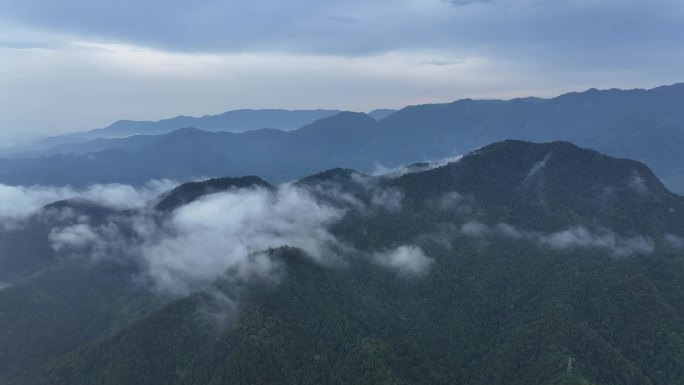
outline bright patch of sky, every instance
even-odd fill
[[[592,88],[647,88],[682,81],[681,69],[684,65],[684,2],[677,0],[634,1],[630,0],[440,0],[312,1],[285,2],[273,0],[138,1],[34,0],[14,1],[0,0],[0,143],[7,144],[20,138],[85,130],[105,126],[119,119],[158,119],[181,115],[206,115],[241,108],[329,108],[366,111],[376,108],[398,108],[411,104],[446,102],[461,98],[507,98],[529,96],[549,96]]]

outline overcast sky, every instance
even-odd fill
[[[410,104],[450,101],[461,98],[509,98],[521,96],[554,96],[560,93],[591,88],[647,88],[684,81],[684,0],[351,0],[339,1],[305,0],[147,0],[0,0],[0,143],[5,144],[22,137],[55,134],[103,127],[119,119],[158,119],[181,115],[214,114],[238,108],[332,108],[365,111],[382,107],[397,108]]]

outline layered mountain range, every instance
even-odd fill
[[[539,142],[554,140],[565,140],[615,156],[639,160],[650,166],[670,189],[684,193],[684,158],[680,155],[684,144],[684,83],[647,90],[590,90],[580,93],[570,93],[551,99],[527,98],[508,100],[460,100],[452,103],[411,106],[398,111],[380,110],[373,114],[379,121],[365,114],[324,110],[313,111],[243,110],[205,118],[178,118],[157,122],[119,122],[108,128],[87,133],[86,137],[105,136],[91,141],[61,144],[28,156],[0,160],[0,183],[13,184],[85,185],[95,183],[143,183],[151,179],[191,180],[195,178],[253,174],[275,183],[292,180],[333,167],[349,167],[367,173],[411,163],[428,161],[463,154],[495,141],[517,139]],[[267,128],[235,133],[235,125],[241,123],[243,128],[274,127],[282,117],[281,129]],[[313,122],[293,130],[293,126],[308,119]],[[137,134],[119,138],[107,138],[113,132],[119,136]]]
[[[257,177],[224,177],[183,184],[135,204],[100,192],[77,193],[5,222],[0,229],[2,240],[0,306],[0,384],[238,384],[297,383],[415,384],[432,383],[489,384],[679,384],[684,375],[684,198],[669,191],[647,165],[637,161],[615,158],[562,141],[539,144],[510,140],[484,146],[449,164],[424,163],[373,176],[346,168],[333,168],[278,186]],[[165,138],[183,138],[159,147],[187,151],[180,143],[196,143],[196,158],[208,153],[205,166],[224,144],[253,136],[274,135],[307,143],[310,151],[289,153],[301,172],[327,166],[308,163],[322,157],[348,165],[381,154],[372,150],[385,129],[361,114],[340,114],[290,133],[263,131],[235,135],[183,130]],[[416,107],[387,116],[381,123],[416,110],[446,109],[487,110],[517,103],[531,106],[550,101],[524,100],[512,102],[458,102],[453,105]],[[416,155],[422,145],[418,135],[382,160],[389,166]],[[465,144],[432,139],[441,156]],[[145,151],[108,150],[112,153],[144,157]],[[375,133],[360,151],[355,138]],[[246,142],[231,148],[244,156],[250,155]],[[436,132],[450,132],[460,125],[454,121]],[[436,127],[416,117],[415,127]],[[328,135],[317,137],[319,125],[326,125]],[[264,163],[277,155],[261,151]],[[216,147],[201,139],[210,134]],[[394,138],[396,145],[410,134]],[[86,155],[97,159],[107,152]]]

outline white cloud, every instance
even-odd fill
[[[49,235],[49,240],[53,248],[57,251],[67,248],[80,248],[96,242],[100,238],[91,228],[88,224],[82,223],[52,230]]]
[[[666,239],[673,247],[684,250],[684,238],[682,237],[671,234],[667,234],[669,235],[666,235]]]
[[[64,224],[53,229],[48,236],[53,250],[66,255],[89,256],[95,260],[123,258],[132,260],[142,267],[144,277],[148,278],[157,291],[174,295],[183,295],[206,288],[231,269],[231,279],[247,280],[254,279],[278,279],[282,269],[279,262],[272,259],[269,250],[285,246],[300,248],[317,262],[326,265],[335,263],[340,257],[339,252],[348,249],[329,232],[328,227],[340,219],[346,212],[342,209],[318,203],[306,190],[289,185],[283,185],[275,191],[261,188],[235,190],[207,195],[176,209],[168,217],[159,217],[144,209],[109,217],[104,221],[86,217],[63,216]],[[98,195],[111,198],[110,193]],[[125,190],[115,189],[116,195]]]
[[[413,245],[402,245],[397,248],[380,252],[373,254],[375,262],[381,265],[395,270],[404,275],[408,275],[412,276],[424,274],[434,262],[434,260],[426,256],[421,248]]]
[[[341,242],[328,229],[343,218],[348,209],[363,210],[376,206],[382,206],[389,210],[401,209],[401,192],[379,188],[383,193],[369,206],[343,199],[344,205],[335,207],[316,199],[313,194],[322,192],[285,184],[275,190],[252,188],[234,190],[207,195],[180,207],[165,217],[158,217],[144,209],[108,218],[104,222],[85,217],[63,216],[64,224],[52,230],[49,237],[53,249],[67,255],[90,255],[93,259],[114,258],[128,258],[138,263],[156,290],[173,295],[183,295],[207,288],[219,278],[233,280],[278,280],[284,271],[282,263],[272,257],[270,251],[284,246],[299,248],[319,264],[333,265],[343,261],[343,255],[359,252]],[[409,245],[371,255],[373,261],[408,276],[424,273],[432,262],[419,247]],[[121,187],[105,192],[93,188],[93,194],[117,202],[131,191]],[[344,195],[334,186],[327,186],[333,196]]]
[[[77,190],[75,194],[80,197],[97,202],[105,206],[122,209],[143,208],[152,200],[156,198],[162,193],[169,190],[178,185],[178,183],[173,181],[164,179],[165,180],[154,180],[141,187],[134,187],[129,185],[117,184],[94,185],[89,187],[82,191]]]
[[[151,238],[141,246],[141,252],[150,276],[160,290],[178,294],[183,294],[204,286],[221,276],[230,268],[236,268],[245,274],[268,276],[277,270],[277,265],[262,253],[268,249],[288,246],[300,248],[317,261],[324,264],[330,263],[338,258],[337,252],[343,247],[328,230],[328,226],[337,221],[344,215],[344,211],[317,203],[305,190],[291,186],[282,186],[275,192],[262,189],[252,189],[213,194],[179,208],[165,225],[160,236]]]
[[[442,159],[425,161],[426,162],[406,166],[402,166],[391,168],[386,167],[380,164],[376,165],[372,173],[375,176],[382,176],[390,178],[397,178],[406,174],[426,171],[444,166],[450,163],[458,162],[463,156],[461,155],[447,157]]]
[[[200,4],[189,2],[133,1],[103,2],[25,0],[0,3],[0,124],[4,135],[73,131],[101,127],[119,119],[159,119],[179,115],[201,115],[239,108],[335,108],[363,110],[466,98],[545,96],[592,87],[648,87],[677,81],[684,56],[679,49],[684,7],[678,0],[626,1],[621,0],[554,2],[531,0],[366,1],[285,3],[269,0],[247,2],[205,1]]]
[[[525,232],[519,230],[513,226],[508,224],[502,223],[500,223],[496,225],[496,230],[497,230],[504,235],[508,237],[515,238],[523,238],[527,235],[526,234]]]
[[[649,239],[639,236],[627,238],[619,236],[608,230],[600,230],[593,234],[583,227],[573,227],[566,230],[546,235],[540,237],[541,242],[556,248],[581,247],[588,248],[603,248],[611,250],[616,254],[622,256],[637,253],[651,253],[654,249],[653,242]]]
[[[462,204],[464,199],[462,195],[455,191],[451,191],[446,193],[441,197],[439,205],[442,210],[451,210],[456,209]]]
[[[637,170],[633,170],[632,174],[629,178],[628,183],[629,187],[638,192],[643,193],[648,191],[648,187],[645,180],[642,176]]]
[[[47,204],[60,200],[69,199],[86,199],[108,207],[121,209],[141,208],[161,193],[173,187],[178,184],[168,180],[153,181],[142,187],[136,188],[129,185],[115,184],[93,185],[83,189],[75,189],[68,187],[40,186],[12,186],[0,184],[0,218],[18,219],[29,215],[37,211]]]
[[[458,56],[458,63],[451,66],[437,66],[426,64],[427,59],[446,54],[438,51],[396,51],[360,56],[341,56],[270,51],[233,53],[181,53],[164,51],[133,45],[80,41],[44,48],[0,48],[0,125],[6,135],[28,132],[45,135],[104,127],[119,119],[155,120],[180,115],[199,116],[243,108],[329,108],[361,111],[389,107],[399,108],[409,104],[450,101],[454,98],[453,89],[472,90],[486,85],[474,80],[485,78],[490,85],[499,75],[484,75],[489,72],[498,73],[499,64],[483,56]]]
[[[453,4],[451,5],[458,6],[464,6],[481,3],[490,3],[496,1],[494,0],[442,0],[446,3]]]
[[[606,249],[618,256],[625,256],[635,254],[653,253],[655,247],[653,240],[647,237],[640,236],[626,237],[621,236],[608,229],[599,229],[591,231],[582,226],[576,226],[553,233],[544,233],[519,229],[509,224],[502,223],[492,226],[476,221],[465,222],[461,227],[460,232],[465,235],[474,237],[495,236],[502,236],[510,238],[525,239],[557,249],[578,248],[589,248]]]
[[[402,206],[403,194],[400,190],[393,188],[374,188],[371,199],[371,205],[383,208],[388,211],[393,212],[397,212],[401,210]]]
[[[471,236],[482,236],[490,232],[490,227],[480,222],[474,221],[470,221],[463,224],[460,229],[460,232],[466,235]]]
[[[23,217],[36,211],[46,204],[62,199],[70,196],[70,190],[66,188],[50,188],[38,186],[33,187],[0,185],[0,218],[14,218]]]
[[[455,191],[451,191],[443,194],[435,203],[435,208],[447,212],[458,214],[464,217],[468,216],[471,217],[476,216],[480,210],[479,210],[477,202],[472,197],[464,196]]]
[[[525,178],[526,180],[531,178],[537,175],[546,165],[547,161],[551,158],[552,154],[547,154],[542,160],[534,164],[528,172]]]

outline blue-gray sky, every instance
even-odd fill
[[[206,115],[241,108],[333,108],[363,111],[386,107],[395,108],[410,104],[451,101],[460,98],[508,98],[520,96],[547,96],[594,87],[644,88],[684,81],[684,2],[677,0],[366,0],[285,2],[277,0],[117,0],[0,0],[0,142],[6,143],[21,137],[69,132],[103,127],[118,119],[157,119],[180,115]]]

